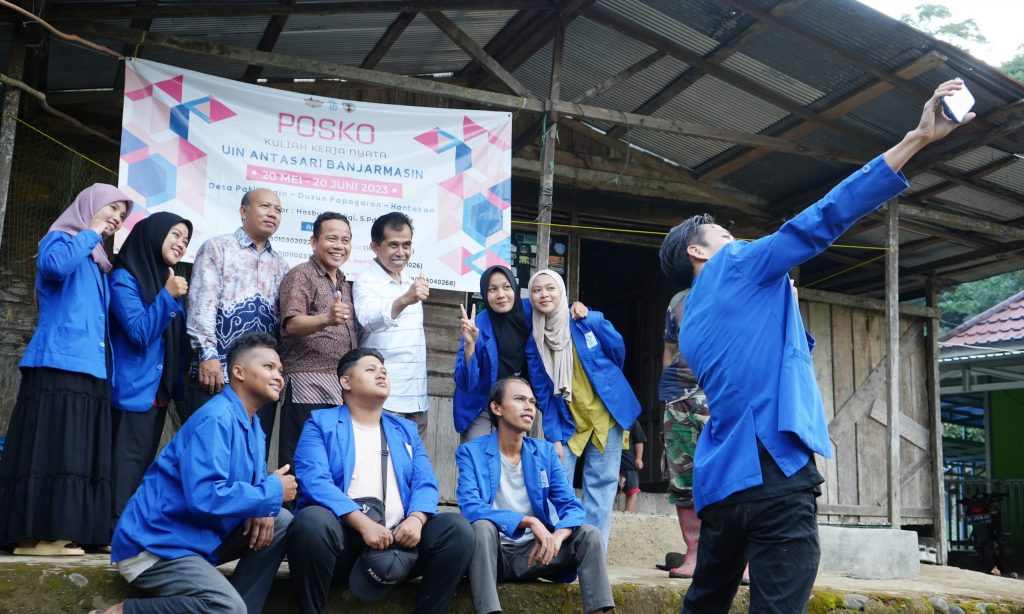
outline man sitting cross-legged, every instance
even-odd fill
[[[553,445],[545,441],[527,437],[536,417],[536,401],[528,383],[519,378],[509,377],[497,381],[490,391],[488,409],[496,430],[488,437],[481,437],[460,446],[456,454],[458,469],[458,500],[463,514],[473,525],[476,543],[469,574],[476,611],[481,614],[501,611],[497,590],[498,581],[523,581],[542,578],[569,583],[579,574],[583,612],[605,612],[615,607],[608,578],[601,534],[596,527],[582,524],[585,514],[581,503],[577,500]],[[548,513],[551,506],[558,515],[555,519]]]
[[[347,583],[354,594],[365,602],[381,600],[393,585],[422,575],[414,612],[446,612],[470,561],[473,547],[471,528],[464,517],[452,513],[436,514],[438,499],[437,480],[419,436],[416,423],[382,412],[391,388],[382,355],[373,348],[357,348],[346,353],[337,364],[344,405],[314,411],[304,427],[294,455],[296,474],[303,489],[297,503],[298,512],[289,533],[288,556],[293,586],[301,613],[322,612],[332,584]]]
[[[131,585],[155,596],[147,599],[130,599],[109,609],[107,614],[141,612],[164,613],[179,612],[260,613],[285,553],[285,535],[292,515],[281,505],[296,498],[296,479],[287,474],[287,466],[267,476],[264,458],[265,436],[255,412],[265,404],[277,401],[283,386],[282,369],[274,338],[264,332],[241,336],[228,351],[229,385],[190,417],[145,473],[142,483],[128,503],[114,531],[111,559]],[[230,583],[214,566],[239,558]]]

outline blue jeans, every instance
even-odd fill
[[[200,556],[188,556],[177,559],[162,559],[138,576],[130,585],[154,596],[142,599],[129,599],[124,602],[125,614],[175,614],[183,612],[196,612],[230,614],[260,613],[277,575],[278,568],[285,554],[286,536],[293,515],[283,508],[275,518],[273,538],[269,546],[259,550],[248,549],[248,537],[243,535],[241,526],[227,537],[217,553],[220,564],[239,559],[230,581],[215,567]]]
[[[607,551],[611,526],[611,516],[618,485],[618,480],[622,449],[623,429],[616,424],[609,430],[606,440],[607,444],[603,453],[596,448],[592,440],[588,441],[581,457],[577,457],[569,448],[566,442],[563,442],[563,467],[570,482],[572,482],[577,462],[582,458],[583,465],[582,484],[582,501],[585,512],[585,524],[593,525],[600,530],[605,551]]]

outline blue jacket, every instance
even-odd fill
[[[501,471],[501,464],[497,432],[487,437],[480,437],[460,446],[455,453],[458,470],[457,496],[462,514],[470,523],[487,519],[509,538],[518,539],[525,531],[518,527],[525,515],[509,510],[495,509],[493,505],[499,486]],[[585,513],[565,473],[553,444],[534,438],[524,437],[521,458],[525,487],[531,503],[532,515],[541,520],[550,531],[566,528],[575,529],[584,523]],[[555,577],[560,581],[570,582],[576,577],[575,571]],[[552,517],[550,513],[552,505],[557,516]]]
[[[621,336],[599,311],[591,310],[586,318],[570,321],[571,337],[584,370],[595,392],[600,398],[619,426],[626,430],[630,428],[641,412],[641,406],[621,369],[625,358],[625,346]],[[545,439],[552,442],[557,441],[566,442],[576,433],[576,426],[567,407],[562,403],[560,412],[543,412],[542,417]]]
[[[709,260],[693,284],[687,300],[679,340],[680,349],[707,395],[711,416],[697,443],[694,467],[694,493],[696,510],[721,500],[735,492],[763,484],[756,441],[760,440],[787,477],[806,465],[814,452],[830,458],[832,449],[810,354],[814,342],[805,331],[787,271],[825,250],[857,220],[906,188],[907,182],[879,157],[843,181],[823,198],[784,224],[777,232],[753,242],[737,241],[726,245]]]
[[[125,411],[144,412],[152,408],[164,367],[164,331],[174,317],[185,317],[181,299],[174,299],[166,289],[161,289],[152,304],[145,304],[140,294],[138,283],[132,274],[125,269],[117,268],[110,275],[110,308],[112,315],[110,334],[118,381],[111,391],[111,403],[114,408]]]
[[[503,533],[510,538],[517,539],[523,535],[524,530],[518,527],[525,515],[513,511],[496,509],[492,506],[499,487],[501,472],[501,461],[498,446],[498,436],[496,432],[488,436],[475,439],[460,446],[455,453],[459,473],[457,495],[462,515],[472,522],[483,519],[491,521]],[[524,436],[522,454],[522,463],[525,485],[535,517],[542,521],[549,530],[580,527],[584,522],[584,510],[567,477],[552,443]],[[553,505],[557,515],[553,518],[549,512],[549,502]]]
[[[45,367],[87,374],[100,379],[108,378],[106,358],[107,312],[109,298],[106,277],[91,258],[91,251],[100,241],[100,235],[89,228],[71,236],[65,232],[55,231],[47,234],[40,244],[37,259],[36,295],[38,306],[38,320],[34,334],[19,364],[20,367]]]
[[[479,333],[473,356],[467,364],[464,354],[465,339],[461,337],[456,359],[454,372],[455,388],[453,402],[454,409],[453,414],[455,430],[460,433],[466,430],[472,422],[486,407],[490,389],[498,378],[498,349],[488,311],[476,315],[476,323]],[[545,370],[534,339],[530,334],[526,342],[526,359],[530,382],[540,410],[543,414],[565,412],[565,401],[554,393],[553,385]],[[528,329],[532,328],[532,307],[529,301],[522,301]]]
[[[305,424],[296,449],[293,460],[299,485],[299,494],[296,511],[310,505],[317,505],[327,508],[339,517],[361,508],[346,494],[355,468],[355,451],[352,422],[347,406],[341,406],[314,411]],[[437,480],[414,422],[382,413],[381,419],[406,517],[416,511],[431,515],[436,513],[439,496]]]
[[[196,554],[216,566],[216,551],[226,537],[247,518],[276,516],[281,508],[283,493],[282,481],[275,475],[267,475],[264,454],[265,437],[257,415],[250,419],[238,396],[227,386],[189,418],[145,473],[142,483],[123,511],[114,533],[111,560],[115,562],[132,557],[145,550],[165,559],[175,559]]]

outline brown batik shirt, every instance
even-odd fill
[[[309,260],[290,269],[281,283],[279,294],[279,311],[282,322],[295,315],[318,315],[331,311],[335,292],[341,292],[341,297],[351,310],[350,318],[342,324],[329,326],[308,336],[288,335],[283,325],[281,329],[283,355],[282,360],[286,376],[291,388],[292,402],[306,404],[342,404],[341,389],[336,372],[339,358],[358,345],[351,286],[341,270],[337,271],[337,282],[333,283],[321,263],[311,256]]]

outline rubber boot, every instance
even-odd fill
[[[680,567],[670,570],[670,577],[692,578],[696,565],[701,522],[693,508],[677,507],[677,514],[686,550],[683,563]]]

